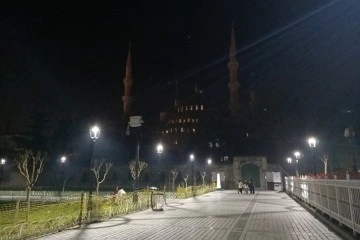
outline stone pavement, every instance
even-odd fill
[[[45,236],[38,239],[45,240],[86,239],[113,239],[140,240],[144,239],[153,240],[177,239],[181,240],[198,239],[247,239],[252,240],[271,239],[341,239],[286,194],[273,191],[257,191],[255,195],[237,194],[237,190],[224,190],[210,193],[190,199],[172,200],[168,203],[164,211],[158,212],[147,210],[107,220],[103,222],[91,224],[83,227]]]

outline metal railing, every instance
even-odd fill
[[[327,214],[329,217],[338,221],[340,225],[344,225],[352,229],[354,235],[359,234],[360,232],[360,180],[341,180],[319,179],[304,179],[292,177],[285,177],[285,185],[286,191],[300,199],[306,203]]]

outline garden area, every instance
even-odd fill
[[[50,193],[41,201],[38,200],[30,202],[29,208],[25,201],[21,201],[20,198],[16,201],[0,201],[0,240],[21,239],[27,239],[33,237],[55,232],[103,220],[137,211],[145,210],[151,207],[151,195],[154,191],[145,189],[136,193],[131,192],[121,196],[116,196],[107,194],[89,197],[88,193],[64,193],[62,197],[55,197],[56,191],[52,198]],[[204,194],[215,189],[215,185],[204,185],[195,187],[177,188],[176,192],[166,192],[164,195],[165,199],[170,197],[185,198]],[[72,196],[68,199],[66,196]]]

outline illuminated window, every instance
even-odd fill
[[[188,119],[188,122],[190,122],[190,119]]]
[[[168,130],[166,130],[166,133],[168,133]]]
[[[195,108],[195,110],[198,110],[198,105],[196,105]]]
[[[179,119],[179,123],[183,122],[181,121],[183,120]]]
[[[188,106],[186,106],[186,111],[188,111]]]
[[[194,121],[196,120],[192,119],[192,123],[196,122]]]
[[[185,129],[181,128],[181,132],[184,132],[184,130]]]
[[[196,131],[195,128],[192,129],[193,133],[197,132]]]
[[[177,140],[176,141],[175,139],[174,144],[177,145]]]
[[[190,108],[191,112],[193,110],[193,106],[191,104]]]
[[[172,127],[170,130],[171,134],[172,132]]]
[[[201,110],[203,110],[203,105],[201,105]]]
[[[196,123],[198,123],[198,119],[196,119]]]

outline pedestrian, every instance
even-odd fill
[[[243,185],[243,189],[246,194],[248,194],[248,191],[249,189],[247,181],[245,181]]]
[[[238,194],[241,193],[242,195],[243,185],[242,180],[239,180],[238,185]]]
[[[249,182],[249,186],[250,194],[254,194],[255,193],[254,184],[252,179],[250,179]]]

